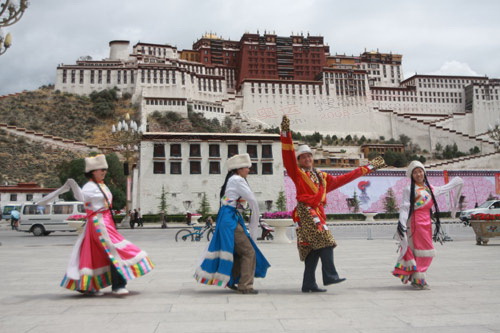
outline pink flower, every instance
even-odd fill
[[[67,220],[78,221],[85,221],[86,219],[86,215],[80,214],[74,214],[76,215],[72,215],[67,218]]]
[[[262,214],[262,218],[267,219],[287,219],[292,218],[292,213],[291,211],[283,212],[285,211],[281,211],[279,212],[275,212],[271,213],[267,212]]]

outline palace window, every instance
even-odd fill
[[[247,152],[251,158],[258,158],[257,151],[257,145],[247,145]]]
[[[220,157],[220,146],[217,144],[210,144],[209,147],[209,157]]]
[[[201,157],[201,153],[200,144],[191,144],[190,147],[190,157]]]
[[[153,162],[153,173],[156,174],[165,174],[165,163],[163,162]]]
[[[199,161],[190,161],[190,174],[201,174],[201,162]]]
[[[265,175],[269,175],[273,174],[273,164],[271,163],[262,163],[262,174]]]
[[[173,157],[181,157],[181,145],[179,144],[171,144],[170,147],[170,156]]]
[[[10,201],[17,201],[17,194],[10,194]]]
[[[258,170],[257,163],[252,163],[251,167],[250,168],[249,174],[257,174],[258,172]]]
[[[90,73],[90,83],[93,84],[95,83],[95,74],[94,70],[91,70]]]
[[[101,84],[102,84],[102,70],[98,70],[98,83]]]
[[[264,145],[262,145],[262,158],[271,158],[273,157],[272,150],[272,145],[266,144]]]
[[[62,81],[64,83],[66,83],[67,79],[67,70],[63,70],[63,74]]]
[[[79,83],[82,84],[84,83],[84,70],[80,70],[79,73]]]
[[[210,162],[209,167],[209,174],[219,174],[221,173],[220,168],[220,162]]]
[[[32,201],[33,199],[33,194],[26,194],[26,201]]]
[[[238,145],[236,144],[232,144],[228,145],[228,158],[232,157],[233,156],[238,154]]]
[[[171,162],[170,165],[170,174],[182,174],[181,167],[181,162]]]
[[[110,84],[111,82],[111,71],[109,70],[107,70],[107,76],[106,81],[107,79],[107,84]]]
[[[154,144],[153,158],[154,157],[165,157],[165,148],[164,144]]]

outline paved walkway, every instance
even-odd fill
[[[207,242],[179,243],[174,242],[175,229],[124,229],[121,233],[147,251],[157,266],[153,272],[129,283],[130,296],[114,297],[108,292],[104,297],[85,297],[58,287],[76,235],[59,232],[43,238],[11,231],[4,227],[0,229],[0,261],[2,268],[0,276],[0,332],[8,332],[168,332],[454,332],[500,332],[500,239],[492,239],[488,246],[476,246],[472,229],[455,224],[447,230],[455,241],[437,247],[438,253],[429,271],[428,280],[432,288],[428,291],[416,291],[389,275],[396,258],[396,246],[392,239],[393,227],[372,233],[373,240],[366,240],[366,228],[345,226],[336,228],[335,233],[339,245],[335,252],[335,261],[340,274],[348,279],[345,283],[327,287],[328,293],[304,294],[300,292],[301,277],[303,269],[294,244],[275,244],[271,242],[259,242],[259,246],[272,265],[266,278],[256,280],[255,288],[260,291],[259,295],[239,295],[227,289],[197,284],[192,276],[197,261]]]

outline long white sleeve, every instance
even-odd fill
[[[226,186],[226,190],[225,195],[228,199],[236,201],[240,197],[248,202],[248,204],[252,212],[250,221],[249,226],[250,234],[252,239],[256,240],[258,236],[259,218],[260,213],[257,201],[253,193],[245,179],[241,176],[235,175],[230,178]]]
[[[408,215],[410,208],[410,187],[408,184],[408,186],[404,188],[402,201],[400,206],[399,215],[399,221],[403,226],[407,227],[408,220]]]
[[[56,198],[61,194],[65,193],[71,190],[73,194],[77,201],[84,201],[84,197],[82,191],[74,179],[68,179],[63,186],[62,186],[58,189],[50,193],[37,202],[35,203],[38,205],[44,205],[50,202]]]
[[[451,181],[446,184],[442,186],[436,187],[433,188],[434,195],[437,196],[448,193],[452,190],[459,187],[460,191],[462,187],[464,182],[463,181],[460,177],[454,177]]]
[[[456,212],[458,209],[459,201],[461,194],[462,189],[464,182],[460,177],[454,177],[451,181],[446,184],[442,186],[436,187],[433,188],[433,192],[436,197],[445,194],[449,194],[449,202],[451,214],[452,217],[455,217]],[[452,198],[451,193],[452,190],[455,190],[454,196]]]

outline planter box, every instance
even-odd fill
[[[273,227],[275,231],[274,242],[277,243],[281,243],[285,244],[287,243],[291,243],[290,239],[287,237],[286,232],[288,227],[292,227],[294,224],[293,219],[289,218],[291,219],[264,219],[262,220],[270,226]]]
[[[500,220],[470,220],[470,224],[474,231],[476,235],[476,244],[479,245],[484,244],[482,245],[488,244],[489,238],[500,237]]]

